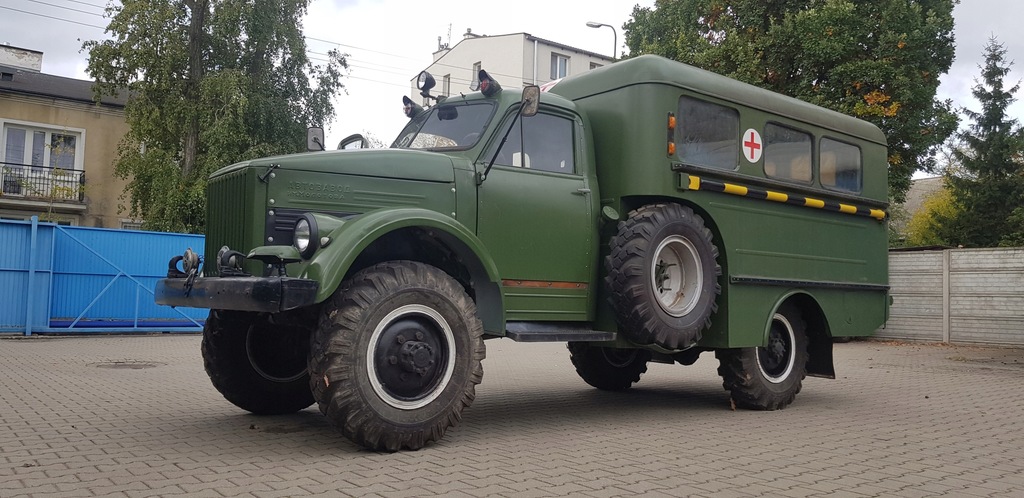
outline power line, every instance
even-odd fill
[[[0,6],[0,9],[4,9],[26,14],[33,15],[50,19],[66,22],[99,29],[106,30],[106,26],[99,26],[82,22],[72,20],[48,15],[43,14],[34,12],[26,11],[10,7],[4,6]]]
[[[336,45],[379,54],[399,58],[416,61],[419,62],[419,59],[411,58],[406,56],[379,51],[356,46],[319,38],[308,36],[303,36],[308,40],[312,40]]]
[[[64,0],[66,1],[83,5],[85,5],[97,8],[103,9],[107,8],[104,6],[91,3],[80,0]]]
[[[30,2],[48,6],[67,10],[96,16],[100,17],[104,17],[103,14],[72,8],[67,6],[63,6],[49,3],[38,0],[26,0]]]

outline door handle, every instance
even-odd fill
[[[584,195],[589,194],[591,193],[591,189],[585,187],[581,187],[576,190],[576,193],[580,195]]]

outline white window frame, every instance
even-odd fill
[[[479,72],[482,67],[482,61],[478,61],[473,63],[471,69],[471,74],[469,80],[471,82],[471,86],[474,82],[478,83],[479,76]]]
[[[30,133],[40,131],[45,132],[43,159],[40,167],[51,168],[50,164],[51,154],[50,145],[53,133],[76,136],[74,163],[72,169],[76,171],[84,171],[84,161],[86,134],[86,130],[81,128],[56,126],[51,124],[5,119],[0,118],[0,155],[1,162],[6,162],[8,128],[12,127],[25,129]],[[27,161],[21,163],[31,167],[31,160]],[[26,149],[26,154],[30,153]]]
[[[84,172],[84,162],[86,133],[85,129],[34,122],[0,118],[0,162],[4,163],[0,169],[0,182],[4,187],[4,195],[25,196],[29,194],[29,190],[22,188],[9,188],[10,182],[23,182],[26,175],[32,175],[38,178],[40,174],[45,184],[35,186],[41,190],[35,193],[44,196],[49,195],[53,187],[61,187],[73,190],[78,189],[78,181],[75,173]],[[75,137],[74,161],[70,168],[61,168],[72,173],[68,177],[66,173],[54,175],[55,167],[50,166],[51,154],[50,146],[53,134],[71,135]],[[9,128],[18,128],[26,130],[26,146],[20,166],[7,163],[8,132]],[[34,166],[31,159],[31,143],[28,137],[37,132],[45,132],[42,163]],[[75,224],[74,219],[68,223]]]
[[[569,76],[571,58],[566,55],[554,52],[551,52],[551,80],[555,80]],[[564,60],[564,66],[562,63]]]

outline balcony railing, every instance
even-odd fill
[[[76,170],[0,162],[0,198],[9,196],[27,199],[62,202],[84,202],[84,193],[85,177],[84,172]]]

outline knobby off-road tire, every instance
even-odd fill
[[[774,410],[784,408],[794,401],[805,377],[808,358],[808,339],[806,335],[806,324],[799,311],[792,303],[785,304],[773,315],[767,347],[716,350],[716,356],[720,362],[718,373],[723,379],[723,387],[729,391],[736,406],[756,410]]]
[[[599,389],[613,391],[621,391],[627,389],[640,380],[641,375],[647,371],[647,363],[651,358],[651,354],[648,350],[636,349],[622,349],[593,346],[582,342],[569,342],[570,359],[575,367],[578,374],[587,384]]]
[[[462,412],[475,398],[475,387],[482,379],[482,361],[485,356],[482,325],[473,302],[459,283],[437,268],[412,261],[391,261],[364,269],[345,282],[323,307],[319,327],[314,337],[310,358],[311,387],[320,409],[341,433],[357,444],[375,450],[419,449],[429,442],[439,440],[447,429],[460,421]]]
[[[689,208],[676,204],[652,204],[631,212],[627,220],[619,223],[618,232],[610,242],[610,255],[606,258],[606,282],[618,320],[626,337],[639,344],[656,344],[668,349],[681,349],[689,347],[700,339],[703,330],[711,324],[711,316],[717,309],[716,301],[721,289],[718,279],[722,269],[717,262],[718,248],[713,244],[711,231],[706,228],[702,219]]]
[[[201,349],[205,368],[215,388],[228,400],[242,409],[261,415],[274,415],[292,413],[312,405],[314,401],[309,385],[307,365],[310,330],[304,327],[271,323],[266,315],[253,313],[218,310],[211,311],[204,327]]]

